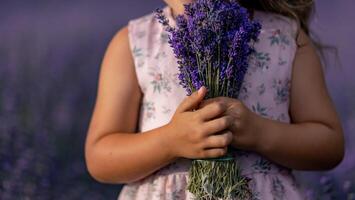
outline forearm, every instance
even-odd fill
[[[150,174],[175,160],[176,158],[170,154],[164,137],[164,133],[169,130],[165,126],[149,131],[137,134],[127,133],[113,133],[102,138],[94,144],[88,154],[88,162],[89,170],[93,177],[101,182],[112,183],[127,183],[135,181],[145,177]]]
[[[324,124],[313,122],[293,124],[284,123],[260,117],[257,121],[256,125],[260,138],[259,143],[257,146],[257,151],[261,154],[273,161],[289,168],[300,170],[326,170],[334,167],[342,160],[344,152],[341,134],[337,131],[342,131],[341,128],[331,128]]]

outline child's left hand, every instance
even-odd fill
[[[200,104],[200,108],[208,106],[216,106],[212,104],[216,104],[223,108],[227,107],[227,111],[223,114],[232,118],[232,123],[230,124],[229,129],[233,134],[233,140],[231,144],[234,148],[245,150],[253,150],[255,151],[258,147],[259,142],[258,140],[260,137],[256,134],[258,133],[256,124],[260,118],[257,114],[253,112],[243,104],[240,100],[232,98],[224,97],[216,97],[218,98],[213,98],[205,100]]]

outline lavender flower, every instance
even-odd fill
[[[248,66],[248,57],[254,51],[250,43],[256,41],[260,32],[261,26],[258,22],[250,20],[247,10],[239,5],[236,0],[225,1],[203,0],[197,0],[196,2],[185,5],[185,15],[179,15],[176,19],[176,27],[171,27],[168,20],[160,9],[157,10],[156,17],[170,34],[169,43],[173,50],[175,56],[178,60],[179,69],[180,73],[179,77],[180,83],[186,90],[188,95],[197,90],[202,86],[206,86],[210,92],[208,94],[206,98],[221,96],[225,96],[237,98]]]
[[[186,89],[188,95],[197,90],[202,86],[206,86],[209,91],[205,98],[210,98],[222,96],[237,98],[248,66],[248,59],[253,50],[250,41],[256,41],[262,26],[257,22],[250,20],[247,10],[239,5],[236,0],[225,1],[205,0],[198,0],[193,3],[185,5],[185,15],[179,15],[176,19],[176,27],[171,27],[168,20],[164,15],[162,10],[158,9],[156,13],[156,17],[169,34],[169,43],[173,50],[175,57],[178,59],[179,75],[180,84]],[[193,162],[189,172],[189,177],[188,190],[194,194],[199,199],[203,198],[216,199],[230,199],[230,197],[238,199],[244,199],[250,196],[251,193],[248,187],[248,179],[239,175],[239,170],[232,156],[227,156],[214,163],[214,160],[205,160]],[[203,181],[198,177],[204,177]]]

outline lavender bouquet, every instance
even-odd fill
[[[156,17],[169,34],[169,43],[173,50],[174,54],[178,61],[180,83],[186,90],[188,96],[203,86],[207,87],[208,92],[205,98],[211,98],[222,96],[233,98],[237,98],[248,66],[249,55],[253,52],[251,42],[256,41],[261,29],[261,25],[257,22],[249,19],[249,14],[247,10],[239,5],[237,0],[197,0],[192,3],[185,5],[185,14],[176,16],[176,26],[172,27],[160,8],[157,10]],[[248,179],[241,176],[237,164],[229,151],[226,156],[213,159],[199,159],[193,160],[191,168],[189,170],[189,177],[188,190],[195,195],[196,199],[246,199],[250,197],[251,193],[248,187]]]

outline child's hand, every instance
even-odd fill
[[[228,145],[232,142],[232,133],[226,129],[231,126],[233,117],[221,115],[226,112],[227,106],[220,104],[207,105],[203,108],[195,111],[191,111],[198,108],[198,106],[206,94],[206,88],[202,87],[199,91],[186,98],[178,107],[171,121],[167,124],[168,130],[166,133],[168,136],[167,143],[174,156],[179,157],[183,157],[192,159],[205,158],[213,158],[222,156],[226,154]],[[222,133],[217,135],[216,133]]]
[[[256,150],[259,142],[257,134],[256,126],[255,125],[260,117],[247,108],[242,102],[238,100],[233,98],[223,97],[218,97],[203,101],[200,105],[202,109],[213,105],[227,108],[224,114],[232,119],[232,122],[228,128],[233,134],[233,139],[231,143],[233,147],[240,149],[247,150]]]

